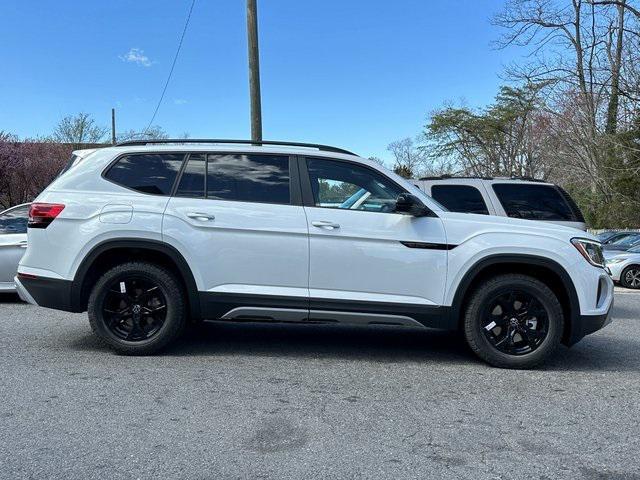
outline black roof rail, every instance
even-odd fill
[[[548,183],[547,181],[543,179],[539,179],[529,176],[512,176],[507,178],[509,178],[509,179],[526,181],[544,183]]]
[[[442,174],[444,175],[432,176],[425,176],[418,179],[421,180],[428,180],[461,179],[478,179],[491,180],[495,177],[485,176],[460,176],[448,174]]]
[[[545,183],[549,183],[545,180],[536,178],[528,176],[507,176],[503,177],[481,176],[461,176],[446,174],[438,176],[427,176],[419,178],[419,180],[434,180],[457,179],[471,179],[494,180],[518,180],[534,182]]]
[[[269,141],[265,140],[261,141],[230,139],[158,139],[154,140],[148,139],[132,140],[117,143],[115,146],[129,146],[142,145],[165,144],[234,144],[260,146],[268,145],[281,146],[301,147],[308,148],[315,148],[321,151],[346,154],[355,156],[356,154],[347,150],[340,148],[326,145],[310,143],[283,141]]]

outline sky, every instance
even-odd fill
[[[504,67],[525,54],[517,48],[498,50],[492,44],[502,32],[489,21],[504,5],[502,0],[258,0],[264,138],[332,144],[363,155],[391,158],[385,147],[392,141],[420,134],[431,112],[448,102],[462,102],[477,108],[491,102],[497,92]],[[110,126],[110,108],[117,108],[117,131],[143,130],[150,121],[172,62],[192,0],[58,0],[54,1],[2,0],[0,35],[0,129],[25,137],[50,134],[62,116],[86,111],[101,125]],[[250,138],[245,0],[197,0],[168,91],[154,122],[174,137],[187,133],[193,138]]]

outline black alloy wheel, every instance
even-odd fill
[[[564,311],[559,299],[555,292],[541,279],[518,273],[504,273],[485,279],[479,283],[467,299],[463,320],[464,334],[469,346],[475,354],[495,367],[525,369],[537,366],[552,356],[559,346],[564,332]]]
[[[549,317],[542,303],[530,293],[522,291],[513,290],[496,296],[487,302],[481,322],[483,332],[488,341],[499,351],[509,355],[523,355],[533,352],[542,344],[548,333],[549,325]]]
[[[122,340],[133,342],[146,340],[157,334],[162,327],[166,319],[167,309],[167,303],[164,295],[159,285],[151,280],[135,276],[128,276],[117,280],[111,284],[103,302],[102,311],[105,324],[111,333]]]
[[[186,326],[188,320],[186,292],[178,275],[164,267],[150,262],[134,261],[114,266],[100,277],[94,286],[89,297],[87,310],[92,330],[106,343],[118,352],[127,355],[147,355],[157,352],[177,339]]]

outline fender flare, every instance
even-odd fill
[[[486,268],[502,264],[520,264],[547,268],[557,275],[566,291],[569,302],[569,318],[565,318],[565,333],[562,338],[564,342],[570,344],[575,343],[574,339],[579,321],[580,315],[580,305],[576,289],[572,279],[564,267],[554,260],[540,256],[525,254],[493,254],[479,260],[468,269],[459,283],[453,298],[451,311],[452,321],[458,321],[462,315],[464,299],[472,283],[481,272]]]
[[[125,239],[106,240],[94,246],[84,258],[76,271],[72,284],[72,295],[71,302],[76,311],[82,311],[82,288],[89,270],[99,256],[111,250],[120,249],[134,249],[157,252],[167,255],[175,264],[185,284],[189,301],[191,319],[200,319],[200,305],[197,285],[190,267],[182,254],[174,247],[164,242],[150,239]]]

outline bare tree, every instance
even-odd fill
[[[76,115],[69,115],[64,117],[55,128],[53,134],[53,138],[58,142],[71,144],[76,148],[87,143],[91,144],[100,143],[104,141],[109,130],[106,126],[101,126],[97,125],[94,119],[87,113],[79,113]]]
[[[388,144],[387,150],[393,155],[394,159],[393,170],[400,175],[409,178],[419,175],[426,165],[426,157],[422,150],[415,144],[412,138],[408,137]]]
[[[145,140],[164,139],[168,138],[168,135],[164,129],[157,125],[155,125],[148,128],[144,131],[139,131],[131,129],[124,132],[118,133],[116,137],[118,142],[122,142],[132,140]],[[188,138],[187,133],[183,134],[183,138]]]

